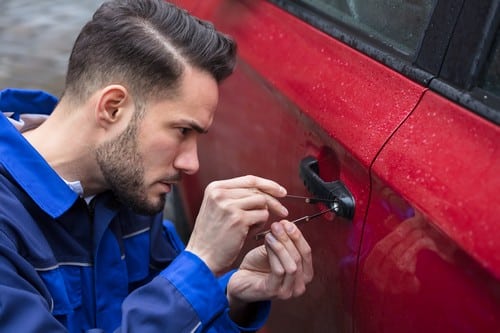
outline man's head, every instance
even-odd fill
[[[113,0],[103,4],[95,13],[92,19],[82,29],[74,45],[70,58],[66,80],[65,95],[80,102],[84,101],[95,91],[110,84],[122,84],[128,89],[137,101],[146,101],[152,98],[166,97],[175,93],[179,78],[187,65],[209,72],[218,83],[232,73],[235,62],[236,46],[231,38],[215,30],[211,23],[197,19],[186,12],[163,0]]]
[[[70,59],[63,99],[71,105],[83,105],[98,94],[95,110],[97,122],[110,134],[95,147],[95,157],[106,187],[112,190],[120,200],[138,212],[153,213],[162,210],[166,194],[170,189],[171,184],[179,180],[182,173],[197,172],[198,166],[196,141],[198,134],[206,132],[212,121],[218,98],[217,84],[231,74],[235,63],[236,46],[232,39],[216,31],[211,24],[197,19],[180,9],[161,0],[113,0],[102,5],[95,13],[92,20],[85,25],[75,43]],[[116,117],[128,112],[126,129],[118,127]],[[119,133],[107,130],[113,126],[120,129]]]

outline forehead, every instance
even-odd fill
[[[206,129],[211,124],[218,102],[218,86],[216,81],[209,73],[199,70],[187,67],[180,79],[180,84],[176,92],[167,97],[158,99],[153,101],[148,105],[147,110],[146,117],[151,116],[157,120],[163,119],[166,121],[172,121],[179,118],[196,122],[202,127]]]

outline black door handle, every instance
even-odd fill
[[[333,211],[335,211],[336,215],[350,220],[354,217],[355,203],[354,198],[351,193],[340,180],[330,182],[326,182],[319,177],[319,165],[316,158],[309,156],[301,160],[299,174],[309,192],[315,197],[332,200],[333,202],[329,204]]]

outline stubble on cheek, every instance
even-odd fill
[[[136,126],[132,123],[125,131],[116,138],[110,141],[104,143],[96,149],[96,159],[108,187],[112,191],[119,201],[133,210],[139,213],[148,215],[158,213],[162,209],[165,202],[165,195],[161,196],[158,200],[148,200],[147,193],[144,181],[144,166],[142,157],[138,151],[138,146],[136,136]]]

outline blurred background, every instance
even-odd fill
[[[43,89],[59,97],[62,92],[67,63],[73,43],[81,28],[91,17],[92,14],[104,0],[0,0],[0,90],[9,87]]]

